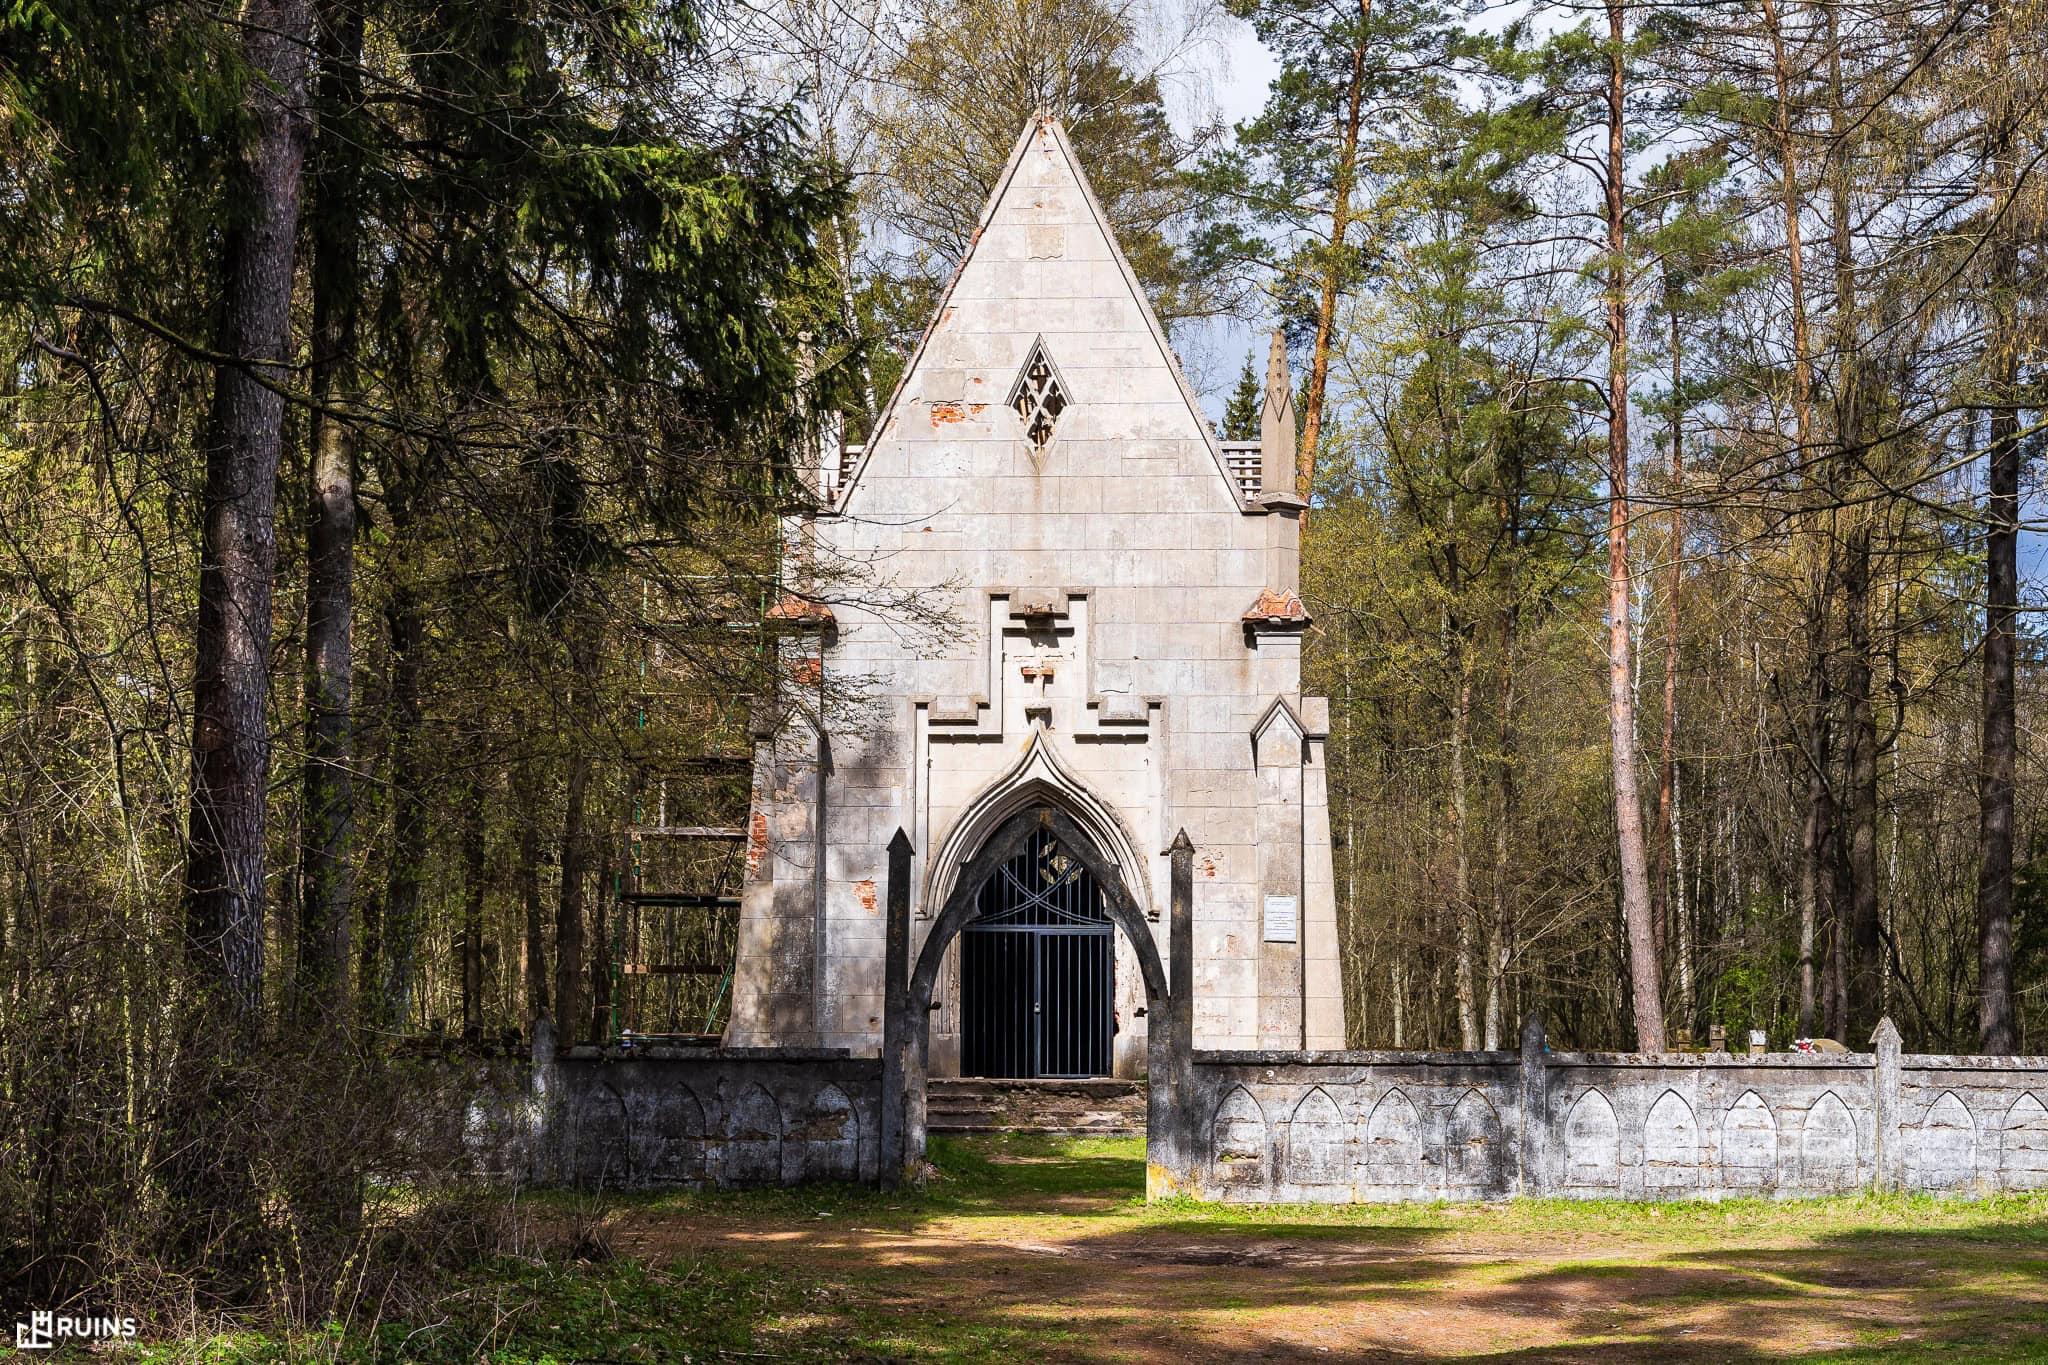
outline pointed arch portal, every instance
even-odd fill
[[[917,958],[910,982],[910,1003],[913,1019],[922,1020],[928,1013],[944,954],[951,941],[982,915],[984,887],[1022,854],[1028,858],[1034,845],[1042,847],[1047,837],[1085,873],[1099,895],[1099,912],[1107,923],[1122,930],[1133,946],[1150,1001],[1163,1001],[1167,994],[1166,974],[1145,916],[1126,885],[1118,867],[1064,810],[1041,804],[1012,815],[999,826],[961,868]]]
[[[909,841],[900,829],[891,845],[890,972],[897,973],[888,984],[884,1042],[882,1164],[885,1182],[892,1186],[915,1170],[924,1153],[930,1017],[934,989],[947,948],[981,914],[983,886],[1001,869],[1048,837],[1093,880],[1101,913],[1129,938],[1145,988],[1148,1014],[1148,1169],[1174,1169],[1164,1160],[1192,1037],[1192,1013],[1187,1004],[1193,975],[1191,944],[1192,845],[1183,831],[1170,850],[1173,868],[1174,981],[1181,988],[1170,1000],[1168,976],[1148,921],[1114,863],[1064,810],[1040,804],[1008,816],[964,863],[911,968],[909,964]]]
[[[1108,913],[1106,892],[1085,863],[1043,824],[1032,831],[1020,850],[983,879],[976,896],[974,916],[961,931],[960,1013],[963,1075],[1008,1078],[1079,1077],[1109,1075],[1117,1023],[1114,1013],[1114,928]]]

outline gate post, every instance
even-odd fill
[[[1873,1185],[1878,1191],[1904,1189],[1905,1167],[1900,1105],[1902,1037],[1888,1015],[1880,1018],[1871,1039],[1875,1060],[1872,1076],[1875,1123]]]
[[[1165,1197],[1185,1190],[1191,1171],[1190,1159],[1194,1149],[1192,1075],[1194,946],[1192,905],[1193,845],[1183,827],[1170,845],[1169,988],[1163,1019],[1155,1016],[1149,1034],[1148,1062],[1147,1199]]]
[[[1549,1192],[1548,1144],[1549,1136],[1549,1116],[1546,1059],[1546,1020],[1541,1010],[1532,1010],[1526,1018],[1521,1032],[1519,1092],[1520,1132],[1519,1175],[1517,1194],[1532,1196]]]
[[[879,1179],[884,1190],[899,1189],[914,1162],[923,1156],[921,1136],[911,1151],[909,1101],[913,1093],[921,1095],[924,1087],[921,1073],[912,1085],[909,1073],[920,1065],[922,1050],[914,1047],[910,1013],[910,862],[913,849],[908,836],[900,826],[888,846],[880,1129]]]

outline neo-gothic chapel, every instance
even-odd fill
[[[1025,128],[974,238],[865,448],[833,449],[816,472],[819,511],[793,543],[856,565],[899,590],[941,595],[960,628],[934,649],[856,602],[791,602],[781,610],[798,664],[864,680],[865,722],[847,734],[792,721],[758,743],[729,1044],[878,1048],[882,1032],[887,849],[900,827],[911,842],[911,953],[949,897],[974,896],[973,921],[941,951],[929,1025],[934,1075],[1037,1076],[1137,1075],[1146,1065],[1144,961],[1167,956],[1167,847],[1184,828],[1195,845],[1195,1042],[1200,1048],[1337,1048],[1344,1040],[1324,762],[1327,702],[1300,694],[1305,611],[1298,595],[1301,501],[1293,492],[1293,416],[1284,356],[1272,357],[1261,442],[1219,443],[1203,415],[1058,123],[1046,117]],[[1047,813],[1038,831],[964,887],[961,875],[996,832],[1033,810]],[[1136,946],[1118,924],[1143,922],[1154,941]]]

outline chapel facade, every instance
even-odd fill
[[[1294,419],[1284,354],[1275,338],[1260,442],[1217,441],[1056,119],[1037,118],[1024,130],[963,260],[865,447],[831,446],[815,471],[817,510],[791,539],[795,555],[841,563],[944,610],[955,626],[936,642],[851,595],[837,601],[790,566],[795,595],[778,609],[788,676],[800,687],[835,673],[863,696],[857,723],[836,725],[793,711],[757,742],[728,1046],[840,1046],[871,1054],[882,1042],[887,849],[900,828],[910,839],[912,953],[951,896],[976,896],[973,921],[946,945],[928,1025],[932,1075],[1133,1076],[1144,1070],[1148,1021],[1139,947],[1104,909],[1117,896],[1141,910],[1154,962],[1168,955],[1168,847],[1183,828],[1194,843],[1194,1042],[1203,1049],[1340,1048],[1345,1040],[1324,765],[1328,702],[1301,694],[1301,649],[1309,620],[1297,591],[1302,502],[1293,492]],[[960,876],[995,833],[1033,809],[1064,817],[1025,843],[966,889]]]

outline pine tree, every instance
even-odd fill
[[[1221,437],[1227,441],[1247,441],[1260,439],[1262,391],[1259,376],[1250,357],[1248,356],[1236,387],[1230,398],[1222,420]]]
[[[304,116],[314,11],[306,0],[269,0],[250,9],[243,42],[251,78],[246,97],[249,129],[231,169],[220,260],[215,350],[237,361],[215,369],[212,409],[206,429],[203,558],[198,581],[192,699],[193,755],[185,883],[191,948],[203,966],[200,989],[220,992],[242,1028],[253,1033],[264,999],[266,812],[270,763],[268,701],[273,585],[277,544],[275,510],[276,479],[285,439],[284,374],[266,361],[293,353],[291,308],[307,128]]]
[[[1339,303],[1357,289],[1371,249],[1366,243],[1374,224],[1360,219],[1360,190],[1373,174],[1374,128],[1401,119],[1450,59],[1441,45],[1448,19],[1440,0],[1234,0],[1230,12],[1249,22],[1282,66],[1259,116],[1237,127],[1234,145],[1208,156],[1193,177],[1208,219],[1193,245],[1197,269],[1227,274],[1250,264],[1272,275],[1290,335],[1309,342],[1294,485],[1304,498],[1311,492],[1324,431],[1332,355],[1339,348]]]

